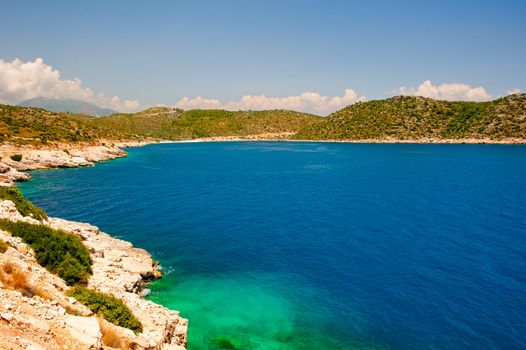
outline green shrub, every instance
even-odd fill
[[[24,216],[30,216],[37,220],[42,220],[48,218],[44,210],[34,205],[29,201],[24,198],[22,194],[17,187],[0,187],[0,200],[8,200],[12,201],[15,205],[20,214]]]
[[[37,262],[53,273],[57,273],[68,285],[84,282],[92,272],[91,267],[91,260],[89,251],[75,234],[53,229],[43,225],[37,225],[24,222],[13,222],[4,219],[0,221],[0,229],[10,232],[14,236],[19,237],[34,250]]]
[[[9,245],[5,242],[2,240],[0,240],[0,253],[3,253],[8,249]]]
[[[116,325],[130,329],[136,333],[136,334],[142,331],[142,325],[134,316],[126,305],[119,299],[109,294],[97,292],[82,286],[76,286],[68,291],[67,295],[74,298],[79,302],[83,304],[96,314],[103,317],[106,320]]]
[[[15,155],[11,155],[10,157],[13,161],[20,162],[22,160],[23,156],[20,154],[13,154]]]

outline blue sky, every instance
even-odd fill
[[[175,105],[182,97],[216,99],[225,104],[246,95],[282,98],[312,91],[328,98],[344,95],[346,89],[353,89],[355,100],[363,97],[369,99],[386,98],[399,92],[401,87],[406,87],[405,93],[416,93],[421,84],[429,80],[432,92],[443,84],[459,83],[471,88],[482,87],[487,94],[477,95],[481,99],[503,95],[513,89],[526,90],[526,1],[328,1],[291,0],[273,1],[32,1],[3,1],[0,17],[0,58],[5,65],[17,58],[23,63],[42,58],[41,68],[49,66],[60,73],[60,80],[81,79],[80,86],[96,95],[103,92],[106,106],[112,96],[139,101],[141,107],[158,104]],[[24,94],[4,94],[4,103],[14,98],[31,96],[31,91]],[[442,96],[449,97],[447,85]]]

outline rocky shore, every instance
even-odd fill
[[[248,142],[252,141],[269,142],[275,141],[292,142],[334,143],[347,143],[370,144],[526,144],[526,139],[518,138],[498,139],[500,140],[481,138],[464,138],[456,139],[434,138],[404,139],[393,138],[373,139],[361,139],[357,140],[347,139],[329,139],[323,140],[317,139],[313,140],[303,139],[293,139],[293,133],[276,133],[272,134],[267,134],[249,135],[241,137],[235,136],[225,136],[198,138],[173,142],[183,143],[204,142]]]
[[[128,329],[113,325],[92,314],[91,310],[64,294],[69,288],[63,280],[52,274],[38,264],[32,250],[17,237],[12,237],[8,232],[0,231],[0,239],[9,246],[5,252],[0,254],[0,274],[7,268],[17,273],[33,291],[31,298],[18,290],[4,286],[0,281],[0,349],[109,349],[113,348],[175,350],[185,350],[188,320],[180,317],[178,312],[170,310],[142,298],[144,283],[161,276],[157,265],[145,250],[132,247],[131,243],[111,237],[92,225],[48,217],[42,224],[76,234],[89,249],[93,263],[93,274],[88,281],[88,287],[103,293],[109,293],[121,299],[143,325],[143,331],[137,335]],[[120,147],[140,146],[137,142],[122,144],[78,146],[58,149],[40,149],[0,146],[0,186],[11,186],[16,181],[31,179],[24,171],[41,169],[88,166],[96,162],[122,157],[127,154]],[[0,219],[41,223],[33,218],[21,215],[10,200],[0,200]],[[14,154],[23,156],[19,161],[11,159]]]

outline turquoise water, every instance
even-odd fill
[[[513,145],[380,145],[318,143],[193,143],[153,145],[130,150],[130,156],[88,168],[32,172],[34,180],[20,185],[26,195],[53,215],[92,223],[149,251],[162,263],[166,277],[152,284],[149,298],[179,311],[190,320],[189,349],[384,349],[526,349],[526,148]]]

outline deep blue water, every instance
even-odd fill
[[[233,347],[244,349],[343,349],[356,348],[428,349],[526,349],[526,147],[513,145],[389,145],[313,143],[188,143],[153,145],[130,150],[130,156],[88,168],[32,172],[34,180],[20,185],[24,193],[51,215],[93,223],[105,231],[149,250],[163,264],[167,277],[153,284],[150,298],[178,310],[190,320],[189,349],[213,349]]]

